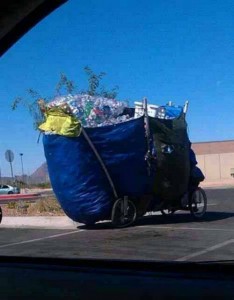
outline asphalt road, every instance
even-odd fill
[[[206,215],[203,220],[198,222],[193,220],[188,212],[178,212],[174,215],[166,218],[160,215],[143,217],[134,227],[119,229],[112,229],[109,222],[97,224],[94,228],[88,230],[84,226],[80,226],[76,229],[72,230],[28,229],[20,229],[0,228],[0,255],[35,256],[95,258],[118,259],[130,259],[184,261],[200,261],[227,260],[234,259],[234,189],[214,189],[206,190],[208,198],[208,210]]]

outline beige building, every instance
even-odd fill
[[[212,181],[228,179],[234,179],[234,140],[228,140],[226,141],[203,142],[197,143],[193,143],[192,148],[195,152],[198,163],[198,165],[203,172],[205,176],[207,181]]]

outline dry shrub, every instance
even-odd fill
[[[10,209],[16,209],[17,207],[17,206],[16,202],[11,202],[7,203],[7,208]]]
[[[28,214],[30,215],[41,214],[46,213],[44,214],[48,214],[63,215],[64,214],[62,209],[60,205],[57,200],[53,197],[46,197],[38,200],[34,203],[31,203],[28,208]]]

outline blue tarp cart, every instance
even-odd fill
[[[55,194],[65,213],[73,220],[87,225],[91,225],[98,221],[111,219],[115,226],[122,227],[129,225],[147,211],[160,210],[164,213],[167,211],[171,213],[182,207],[181,203],[175,205],[157,191],[156,182],[157,172],[165,175],[164,171],[159,172],[160,168],[157,145],[161,147],[163,155],[169,156],[176,152],[184,141],[166,144],[160,141],[155,147],[154,136],[161,136],[153,131],[155,124],[151,125],[152,119],[145,112],[144,116],[122,123],[110,126],[91,128],[83,128],[80,137],[66,137],[59,135],[43,135],[43,144],[51,183]],[[203,216],[206,209],[206,198],[203,190],[196,190],[198,194],[193,196],[187,192],[189,183],[188,174],[183,171],[186,187],[181,190],[179,196],[185,203],[183,209],[190,209],[194,216]],[[198,209],[198,197],[203,205],[202,211]],[[165,169],[163,163],[164,157],[161,161],[161,170]],[[166,189],[164,187],[159,185],[160,190]],[[171,176],[172,185],[175,177]],[[184,152],[188,153],[188,149],[184,148]],[[190,202],[194,197],[193,206]],[[190,195],[187,201],[183,199]],[[156,150],[156,155],[151,154]],[[165,180],[161,176],[159,180]],[[161,134],[163,140],[165,135]],[[176,131],[181,132],[180,128]]]

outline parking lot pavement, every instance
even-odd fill
[[[74,229],[59,230],[51,229],[0,228],[0,255],[44,256],[61,257],[75,257],[117,259],[130,259],[184,261],[200,261],[230,259],[234,259],[234,189],[227,188],[225,189],[214,189],[206,190],[208,198],[208,211],[203,220],[196,222],[193,220],[188,212],[178,212],[172,216],[165,217],[158,215],[145,217],[138,221],[136,225],[132,227],[121,229],[113,229],[109,222],[100,223],[91,229],[87,229],[81,225]]]

